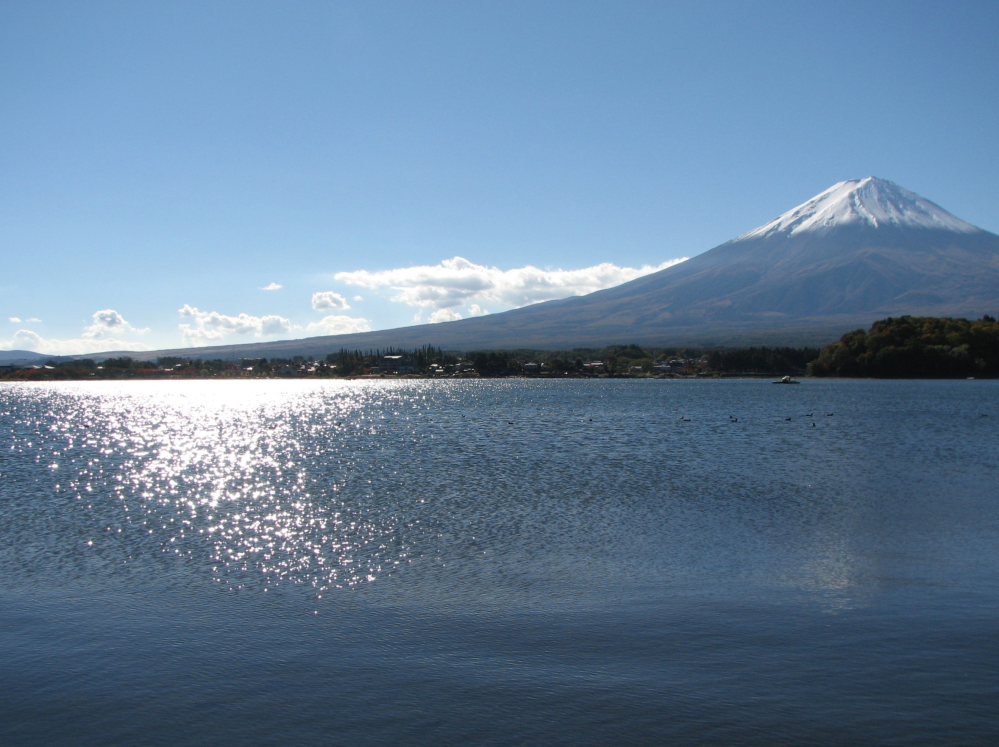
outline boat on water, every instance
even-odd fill
[[[801,382],[794,379],[790,376],[783,376],[780,380],[771,382],[774,384],[798,384]]]

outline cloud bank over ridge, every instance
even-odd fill
[[[367,319],[338,315],[330,315],[304,326],[296,325],[286,318],[278,315],[257,316],[243,313],[233,316],[214,311],[203,311],[186,303],[177,313],[192,320],[179,325],[184,345],[194,347],[217,344],[230,335],[250,335],[256,338],[302,331],[312,335],[332,335],[371,331]],[[314,297],[314,308],[334,308],[326,305],[316,306]]]
[[[636,268],[618,266],[609,262],[575,270],[541,269],[530,265],[506,270],[478,264],[457,256],[434,265],[422,265],[378,271],[337,272],[334,277],[338,282],[377,291],[388,290],[389,300],[416,308],[413,324],[448,322],[570,296],[582,295],[617,285],[676,264],[687,258]],[[351,308],[346,296],[331,290],[311,293],[312,310],[333,312],[315,321],[299,324],[280,314],[255,315],[246,313],[232,315],[184,304],[177,311],[185,320],[177,326],[183,346],[198,347],[221,343],[233,337],[253,337],[338,335],[372,331],[370,320],[341,313]],[[148,328],[136,328],[114,309],[102,309],[92,313],[92,321],[73,339],[48,338],[36,331],[20,328],[7,340],[0,340],[0,347],[22,349],[53,355],[86,354],[117,350],[150,350],[150,346],[132,339],[150,332]],[[37,323],[39,319],[8,318],[10,324]],[[260,289],[270,291],[282,288],[276,282]],[[363,301],[361,296],[353,295],[353,302]]]
[[[334,279],[345,284],[372,289],[390,288],[392,301],[419,308],[436,309],[430,316],[429,322],[446,321],[463,318],[459,308],[465,308],[468,315],[486,314],[485,303],[509,309],[545,301],[586,294],[617,285],[680,263],[687,258],[670,260],[656,266],[646,265],[640,268],[621,267],[609,262],[575,270],[541,269],[530,265],[506,270],[474,263],[459,256],[431,266],[426,265],[377,271],[336,272]],[[418,314],[414,321],[422,321],[422,314]]]
[[[28,350],[44,354],[59,355],[83,354],[125,349],[138,350],[152,349],[147,345],[131,340],[119,339],[123,335],[142,335],[149,332],[148,328],[137,328],[130,324],[118,311],[111,309],[103,309],[92,313],[92,323],[85,327],[80,338],[66,339],[47,338],[32,330],[20,329],[15,332],[10,340],[0,340],[0,349],[17,349]],[[12,323],[21,323],[20,318],[12,317],[8,320]],[[35,318],[29,318],[24,322],[40,322]]]
[[[231,334],[245,335],[250,334],[256,337],[290,332],[293,328],[291,321],[278,315],[255,316],[244,313],[232,316],[213,311],[203,311],[186,304],[177,312],[193,321],[179,325],[185,346],[201,346],[216,342]]]

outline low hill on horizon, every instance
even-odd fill
[[[61,359],[65,356],[55,356],[24,350],[16,350],[0,351],[0,366],[35,364],[52,359]]]

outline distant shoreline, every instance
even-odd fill
[[[748,380],[779,383],[779,378],[772,374],[742,373],[725,373],[706,375],[632,375],[626,374],[604,375],[533,375],[485,376],[477,375],[449,376],[436,376],[409,374],[393,376],[384,374],[329,377],[295,377],[269,376],[247,377],[199,376],[153,376],[147,377],[129,376],[107,377],[16,377],[0,375],[0,384],[11,383],[103,382],[110,383],[133,382],[191,382],[210,381],[236,383],[268,381],[272,382],[283,381],[315,382],[319,381],[338,382],[459,381],[637,381],[715,381]],[[939,376],[935,377],[919,376],[878,377],[872,376],[846,376],[824,377],[805,375],[794,375],[796,381],[844,380],[863,381],[960,381],[965,380],[989,381],[999,379],[994,376]]]
[[[0,365],[0,381],[93,380],[339,379],[360,380],[507,378],[544,379],[653,379],[772,378],[791,377],[882,379],[999,379],[999,322],[987,314],[980,319],[904,316],[876,321],[869,330],[857,329],[822,348],[760,347],[737,348],[647,347],[636,345],[611,345],[599,350],[581,348],[559,351],[499,350],[458,353],[429,345],[413,350],[338,350],[321,358],[296,356],[288,359],[242,358],[235,360],[164,357],[149,362],[125,356],[100,360],[79,359]]]

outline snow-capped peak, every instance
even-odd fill
[[[824,232],[837,227],[851,225],[866,225],[873,228],[893,227],[947,230],[963,233],[977,233],[981,230],[959,219],[937,205],[889,181],[872,177],[859,180],[842,181],[770,222],[740,236],[736,240],[765,237],[780,234],[790,236],[806,232]]]

